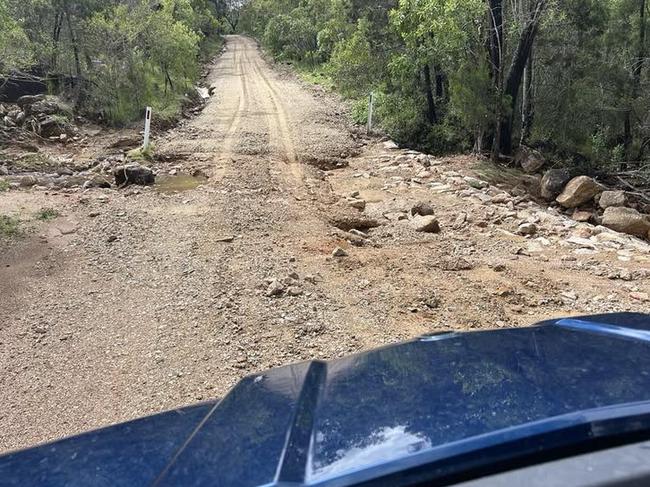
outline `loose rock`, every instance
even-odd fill
[[[647,217],[632,208],[618,207],[610,207],[605,210],[603,218],[603,225],[619,232],[637,236],[643,238],[647,238],[650,231],[650,222]]]
[[[627,199],[626,195],[624,191],[605,191],[600,195],[599,205],[602,209],[606,209],[610,207],[623,207],[627,205]]]
[[[557,198],[557,202],[566,208],[575,208],[588,202],[604,190],[604,187],[588,176],[580,176],[571,180],[564,189],[564,190]]]
[[[565,169],[552,169],[547,171],[541,181],[541,195],[545,200],[550,201],[555,200],[560,194],[571,178],[570,173]]]
[[[587,211],[583,211],[577,210],[572,214],[572,219],[578,222],[587,222],[591,221],[594,216],[592,212]]]
[[[434,208],[430,203],[426,202],[418,202],[412,207],[411,211],[411,215],[414,216],[418,215],[423,216],[429,216],[434,215]]]
[[[332,256],[336,258],[342,258],[348,256],[348,254],[345,250],[340,247],[338,247],[332,252]]]
[[[532,223],[522,223],[518,228],[518,233],[521,235],[527,236],[531,236],[536,234],[538,230],[536,225]]]
[[[277,280],[273,280],[269,285],[266,292],[266,296],[269,297],[277,297],[283,295],[285,291],[285,288],[282,283]]]
[[[536,173],[538,171],[544,166],[546,162],[542,155],[537,151],[525,146],[520,147],[515,156],[515,162],[526,172],[530,174]]]
[[[117,167],[113,172],[115,179],[116,186],[124,186],[132,184],[139,185],[151,185],[155,183],[155,176],[152,170],[138,164],[132,164],[130,165]]]
[[[422,233],[439,233],[441,229],[440,228],[439,221],[434,217],[430,215],[428,216],[422,216],[418,215],[413,218],[410,222],[411,227],[416,231]]]
[[[479,179],[467,176],[468,177],[464,177],[465,182],[471,187],[477,189],[484,189],[490,186],[489,185],[486,181],[479,180]]]

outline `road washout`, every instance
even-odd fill
[[[650,247],[639,240],[616,234],[600,238],[589,225],[577,223],[526,198],[513,196],[495,185],[474,189],[465,177],[480,177],[484,163],[470,157],[437,158],[405,150],[364,134],[350,124],[346,106],[334,96],[266,63],[254,40],[229,36],[224,54],[212,65],[208,81],[214,92],[203,111],[155,140],[158,173],[205,174],[206,181],[190,190],[165,192],[152,188],[69,190],[50,191],[38,188],[0,193],[2,209],[27,219],[43,205],[57,209],[61,216],[51,221],[31,221],[33,231],[20,240],[4,243],[0,257],[0,289],[6,298],[0,310],[0,384],[5,398],[0,423],[0,451],[12,450],[223,395],[246,374],[302,360],[329,359],[432,332],[452,330],[466,331],[528,325],[550,317],[648,308]],[[440,225],[439,233],[420,233],[410,224],[414,208],[429,204]],[[538,226],[536,235],[519,235],[517,228],[529,220]]]

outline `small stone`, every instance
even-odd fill
[[[345,250],[340,247],[338,247],[332,252],[332,256],[336,258],[341,258],[346,257],[349,255],[348,254]]]
[[[533,223],[522,223],[518,228],[517,233],[521,235],[527,236],[531,236],[536,234],[538,230],[537,226]]]
[[[593,214],[592,213],[588,211],[583,211],[577,210],[572,214],[572,219],[578,222],[588,222],[593,218]]]
[[[303,294],[303,292],[301,288],[294,286],[292,286],[288,288],[287,293],[288,295],[293,297],[297,297]]]
[[[565,292],[562,292],[561,295],[562,297],[571,301],[575,301],[578,299],[578,295],[577,297],[576,293],[569,291]]]
[[[643,302],[650,302],[650,296],[648,293],[642,292],[632,292],[631,294],[630,292],[630,297],[635,300]]]
[[[285,287],[277,280],[273,280],[269,285],[266,292],[266,296],[269,297],[277,297],[282,295],[285,291]]]
[[[479,179],[467,176],[468,177],[464,177],[464,181],[471,187],[477,189],[484,189],[490,186],[486,181],[479,180]]]
[[[430,203],[426,202],[418,202],[412,207],[411,211],[411,215],[414,216],[418,215],[423,216],[430,216],[434,215],[434,208]]]
[[[364,211],[367,205],[365,200],[359,199],[351,199],[349,200],[348,201],[348,205],[351,207],[361,211]]]
[[[399,147],[394,141],[390,140],[386,141],[383,144],[384,149],[389,150],[395,150],[399,149]]]
[[[118,237],[114,235],[107,237],[107,242],[110,243],[114,242],[118,240]]]
[[[453,228],[457,230],[462,228],[465,224],[467,221],[467,214],[465,213],[460,213],[456,218],[453,225]]]
[[[424,233],[438,233],[441,231],[440,227],[439,222],[436,218],[430,215],[428,216],[422,216],[418,215],[413,218],[410,222],[411,227],[417,232]]]

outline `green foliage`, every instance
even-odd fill
[[[0,238],[9,238],[18,236],[21,234],[20,225],[20,220],[17,218],[5,215],[0,215]]]
[[[60,216],[60,212],[58,210],[51,208],[43,208],[37,212],[35,216],[36,219],[42,221],[49,221],[57,218]]]
[[[6,0],[0,0],[0,74],[7,73],[15,69],[20,69],[30,65],[33,60],[33,55],[32,46],[23,28],[20,23],[11,17]]]
[[[486,0],[251,0],[242,9],[242,26],[279,59],[298,63],[305,80],[330,83],[351,101],[355,122],[366,123],[368,93],[377,92],[376,124],[401,143],[437,151],[487,148],[503,118],[513,117],[513,142],[519,141],[524,109],[531,107],[532,132],[526,140],[546,148],[564,160],[590,160],[590,164],[604,168],[636,155],[647,158],[650,148],[650,67],[647,60],[650,46],[650,2],[646,2],[645,25],[641,25],[639,0],[566,0],[546,3],[533,47],[532,102],[524,108],[522,85],[516,95],[502,95],[522,33],[531,22],[533,1],[501,1],[505,18],[504,47],[499,53],[504,72],[497,76],[488,51],[491,30]],[[625,141],[624,122],[629,112],[631,141]],[[642,31],[646,39],[644,47],[640,44]]]
[[[178,113],[185,95],[198,77],[200,63],[220,48],[217,32],[220,25],[208,0],[162,0],[155,2],[144,0],[82,0],[71,2],[56,0],[0,0],[0,72],[16,67],[44,72],[49,75],[52,92],[63,92],[73,100],[76,109],[114,124],[122,124],[140,118],[145,106],[152,106],[159,113]]]
[[[188,1],[164,1],[159,10],[151,10],[145,1],[132,8],[125,5],[117,5],[94,15],[86,22],[86,29],[90,54],[97,67],[93,73],[89,102],[96,112],[102,112],[106,119],[114,124],[123,123],[140,117],[143,106],[152,106],[156,112],[179,111],[181,97],[192,85],[198,74],[199,43],[202,35],[192,30],[188,24],[194,23],[191,7]]]
[[[358,97],[366,94],[380,82],[380,71],[382,67],[378,58],[374,56],[369,36],[370,23],[365,19],[361,19],[352,35],[347,39],[342,41],[335,46],[329,64],[329,70],[338,88],[346,95],[352,97]]]
[[[0,179],[0,193],[8,191],[10,188],[11,187],[9,181],[2,179]]]

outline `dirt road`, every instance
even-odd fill
[[[156,141],[160,172],[205,172],[210,178],[204,185],[176,193],[156,188],[75,192],[15,191],[0,194],[2,209],[26,219],[42,206],[55,207],[62,215],[51,222],[32,222],[34,233],[4,247],[0,253],[0,357],[2,404],[0,411],[0,452],[224,395],[235,382],[251,372],[300,360],[332,358],[432,331],[526,325],[544,318],[577,313],[646,308],[648,252],[642,245],[581,252],[565,242],[567,235],[549,223],[540,251],[528,247],[532,240],[510,232],[526,214],[545,209],[518,202],[509,218],[497,207],[434,185],[454,178],[464,167],[458,160],[434,161],[418,183],[399,172],[414,170],[414,156],[357,136],[348,124],[343,106],[333,97],[270,68],[249,38],[229,37],[225,54],[214,64],[209,80],[216,93],[201,114]],[[416,234],[399,215],[418,201],[432,202],[444,230],[439,234]],[[383,223],[366,237],[335,228],[356,212],[358,217]],[[345,196],[358,190],[368,205],[365,213],[349,208]],[[330,256],[338,245],[347,251],[345,259]]]

